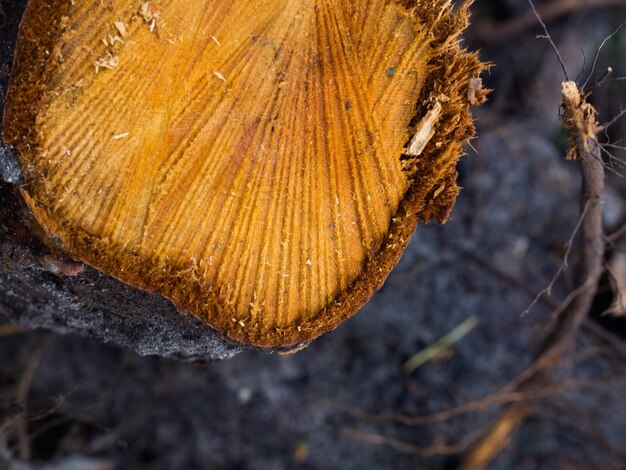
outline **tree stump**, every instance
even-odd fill
[[[485,100],[478,75],[484,68],[475,55],[462,50],[457,38],[468,22],[466,4],[455,11],[444,0],[398,2],[394,0],[348,1],[237,0],[209,8],[197,1],[156,2],[128,0],[30,0],[22,21],[3,122],[3,139],[15,149],[4,153],[5,179],[19,191],[3,218],[20,211],[23,228],[6,229],[9,276],[31,276],[39,287],[55,284],[64,286],[56,307],[88,313],[95,304],[132,323],[149,316],[162,338],[180,346],[180,351],[169,353],[195,356],[182,343],[208,341],[224,355],[215,336],[191,315],[219,331],[228,340],[263,348],[298,348],[352,316],[382,284],[404,250],[418,222],[446,221],[458,192],[455,165],[474,129],[468,108]],[[93,317],[76,328],[105,338],[107,329]],[[21,254],[12,242],[34,247],[40,239],[44,244]],[[20,308],[30,312],[38,294],[31,295]],[[7,277],[7,300],[16,293]],[[171,303],[138,289],[166,296]],[[97,288],[96,278],[112,288]],[[82,263],[98,268],[82,272]],[[103,272],[136,288],[117,283]],[[46,316],[39,310],[31,318]]]

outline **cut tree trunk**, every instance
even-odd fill
[[[184,0],[162,3],[131,0],[30,0],[22,22],[3,122],[3,140],[14,147],[20,173],[18,201],[24,201],[24,221],[51,252],[36,261],[57,276],[76,276],[78,285],[90,276],[104,276],[92,269],[80,274],[83,262],[128,284],[169,298],[179,311],[193,315],[235,342],[266,348],[298,348],[352,316],[381,285],[405,249],[419,221],[446,221],[458,192],[455,167],[463,143],[475,134],[468,108],[486,97],[478,76],[484,68],[475,55],[461,50],[457,38],[468,23],[466,6],[454,12],[445,0],[414,1],[236,0],[208,8],[204,2]],[[127,293],[167,305],[166,301],[127,287],[115,312],[142,302]],[[154,315],[156,325],[184,321],[199,327],[193,320]]]

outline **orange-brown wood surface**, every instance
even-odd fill
[[[232,338],[262,346],[282,346],[312,339],[355,312],[372,294],[396,262],[418,220],[448,212],[456,193],[454,166],[461,142],[472,133],[462,92],[481,67],[473,56],[460,52],[454,36],[461,29],[443,1],[426,2],[432,13],[420,14],[393,0],[165,0],[158,2],[123,0],[31,0],[23,23],[4,125],[5,140],[16,145],[27,180],[22,195],[48,236],[60,241],[65,251],[133,285],[161,293]],[[461,83],[450,90],[436,64],[446,59],[461,64],[460,70],[446,78]],[[424,206],[444,193],[429,217]],[[449,134],[460,133],[453,143]]]

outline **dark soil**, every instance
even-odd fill
[[[132,298],[166,322],[188,322],[187,350],[176,349],[181,338],[167,338],[168,326],[140,327],[120,309],[117,330],[84,330],[115,310],[115,301],[101,293],[100,310],[87,310],[84,324],[58,324],[58,312],[87,291],[113,281],[90,269],[69,281],[35,266],[34,259],[46,252],[30,252],[19,269],[7,267],[6,258],[18,256],[6,239],[16,224],[6,215],[15,201],[11,184],[0,187],[4,266],[0,270],[0,297],[14,296],[15,309],[0,308],[0,324],[3,317],[64,332],[81,331],[84,336],[43,331],[0,332],[0,468],[33,469],[352,469],[455,468],[463,449],[446,449],[444,444],[454,445],[492,419],[498,407],[474,410],[451,419],[407,425],[375,415],[428,415],[492,394],[526,368],[543,337],[551,309],[542,301],[527,315],[521,314],[558,269],[566,243],[578,221],[580,180],[576,164],[564,160],[565,140],[557,118],[563,74],[546,41],[534,37],[541,31],[532,26],[511,37],[490,38],[489,32],[530,11],[525,0],[476,1],[473,25],[465,38],[468,46],[496,65],[484,81],[493,90],[489,103],[476,112],[480,135],[460,165],[462,192],[448,224],[422,226],[383,288],[359,314],[295,355],[286,356],[238,350],[191,320],[169,317],[168,303],[151,295]],[[493,469],[620,469],[626,467],[625,361],[606,340],[585,327],[562,375],[563,388],[538,402],[540,412],[524,423],[506,450],[489,466]],[[626,17],[624,8],[581,11],[559,17],[548,24],[573,79],[581,70],[585,53],[587,73],[599,43]],[[0,91],[4,94],[16,31],[25,0],[0,0]],[[480,324],[442,356],[406,374],[403,362],[472,316]],[[617,229],[626,220],[626,180],[611,172],[605,216],[607,233]],[[591,96],[604,122],[626,105],[625,81],[608,81]],[[608,42],[599,57],[594,80],[611,64],[616,78],[626,75],[626,28]],[[27,278],[42,286],[45,297],[59,292],[59,301],[34,304],[20,294],[15,278]],[[552,300],[558,302],[570,292],[577,259],[573,250],[569,269],[553,291]],[[30,367],[36,367],[25,405],[17,392]],[[607,333],[624,338],[624,318],[605,323]],[[605,288],[596,303],[596,318],[610,303],[612,293]],[[615,141],[626,134],[626,117],[610,128]],[[192,361],[188,359],[232,357],[222,361]],[[185,362],[137,353],[187,358]],[[154,344],[170,344],[160,351]],[[621,163],[611,162],[617,173]],[[26,416],[26,428],[18,424]]]

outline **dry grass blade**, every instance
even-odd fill
[[[470,317],[452,330],[447,334],[426,348],[414,355],[405,362],[403,368],[406,373],[410,373],[425,363],[435,358],[445,355],[448,350],[472,331],[479,323],[477,317]]]

